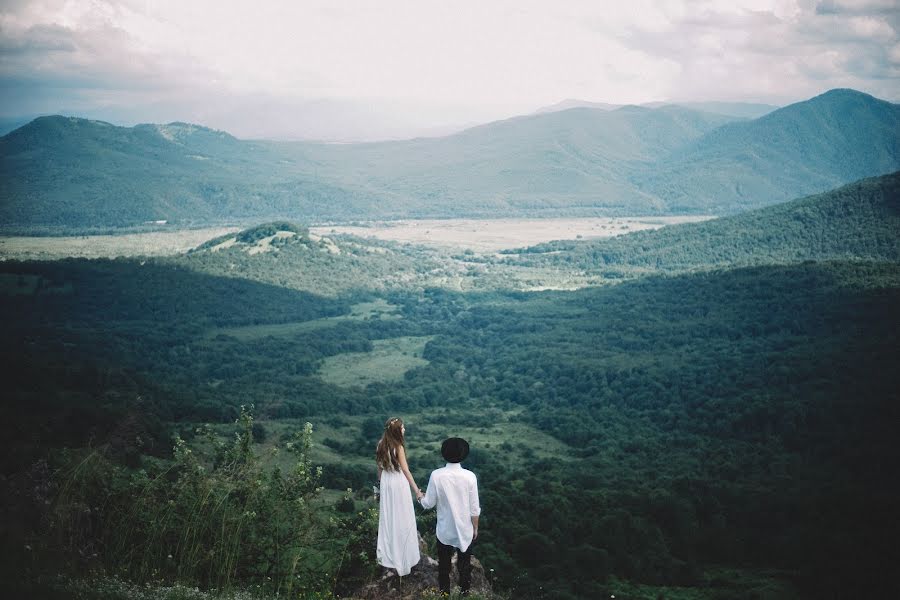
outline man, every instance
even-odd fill
[[[468,595],[471,582],[471,567],[472,545],[477,537],[480,508],[476,476],[472,472],[462,468],[460,464],[469,454],[469,444],[463,438],[449,438],[443,442],[441,452],[448,465],[432,472],[425,495],[419,500],[425,510],[437,506],[437,524],[436,529],[439,565],[438,580],[440,591],[449,594],[452,553],[457,552],[457,566],[461,591],[464,595]]]

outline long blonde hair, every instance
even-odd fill
[[[376,448],[376,463],[381,469],[389,471],[394,471],[400,469],[398,448],[405,447],[405,441],[403,433],[403,421],[398,417],[392,417],[385,422],[384,431],[382,436]]]

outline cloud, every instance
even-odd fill
[[[855,87],[895,101],[900,99],[900,82],[890,49],[900,40],[893,18],[896,14],[884,2],[845,2],[824,4],[763,3],[725,6],[686,4],[684,10],[665,31],[648,30],[637,22],[619,36],[631,46],[673,61],[681,66],[682,77],[669,90],[674,98],[702,100],[714,96],[722,99],[790,102],[822,92],[831,87]]]
[[[216,113],[218,105],[264,110],[267,131],[291,124],[291,106],[312,111],[317,102],[343,107],[326,111],[330,115],[349,114],[346,107],[359,106],[360,115],[397,125],[405,112],[418,128],[428,118],[436,125],[501,118],[570,98],[621,103],[671,99],[793,102],[832,87],[852,87],[895,101],[900,100],[899,51],[900,12],[894,0],[700,0],[631,0],[627,3],[535,0],[454,1],[424,0],[266,1],[162,0],[18,1],[0,6],[0,113],[9,116],[66,107],[109,114],[190,115],[241,114],[240,108]],[[232,116],[234,127],[252,132],[250,117]]]

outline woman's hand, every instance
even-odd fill
[[[417,488],[415,493],[416,495],[417,500],[421,500],[425,495],[422,491],[422,490]]]

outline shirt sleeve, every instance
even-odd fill
[[[421,498],[420,503],[424,509],[429,509],[435,506],[437,499],[437,493],[436,486],[434,483],[434,472],[430,476],[425,495]]]
[[[471,483],[469,489],[469,494],[470,516],[474,517],[480,515],[481,511],[478,490],[477,477],[473,474],[471,478]]]

